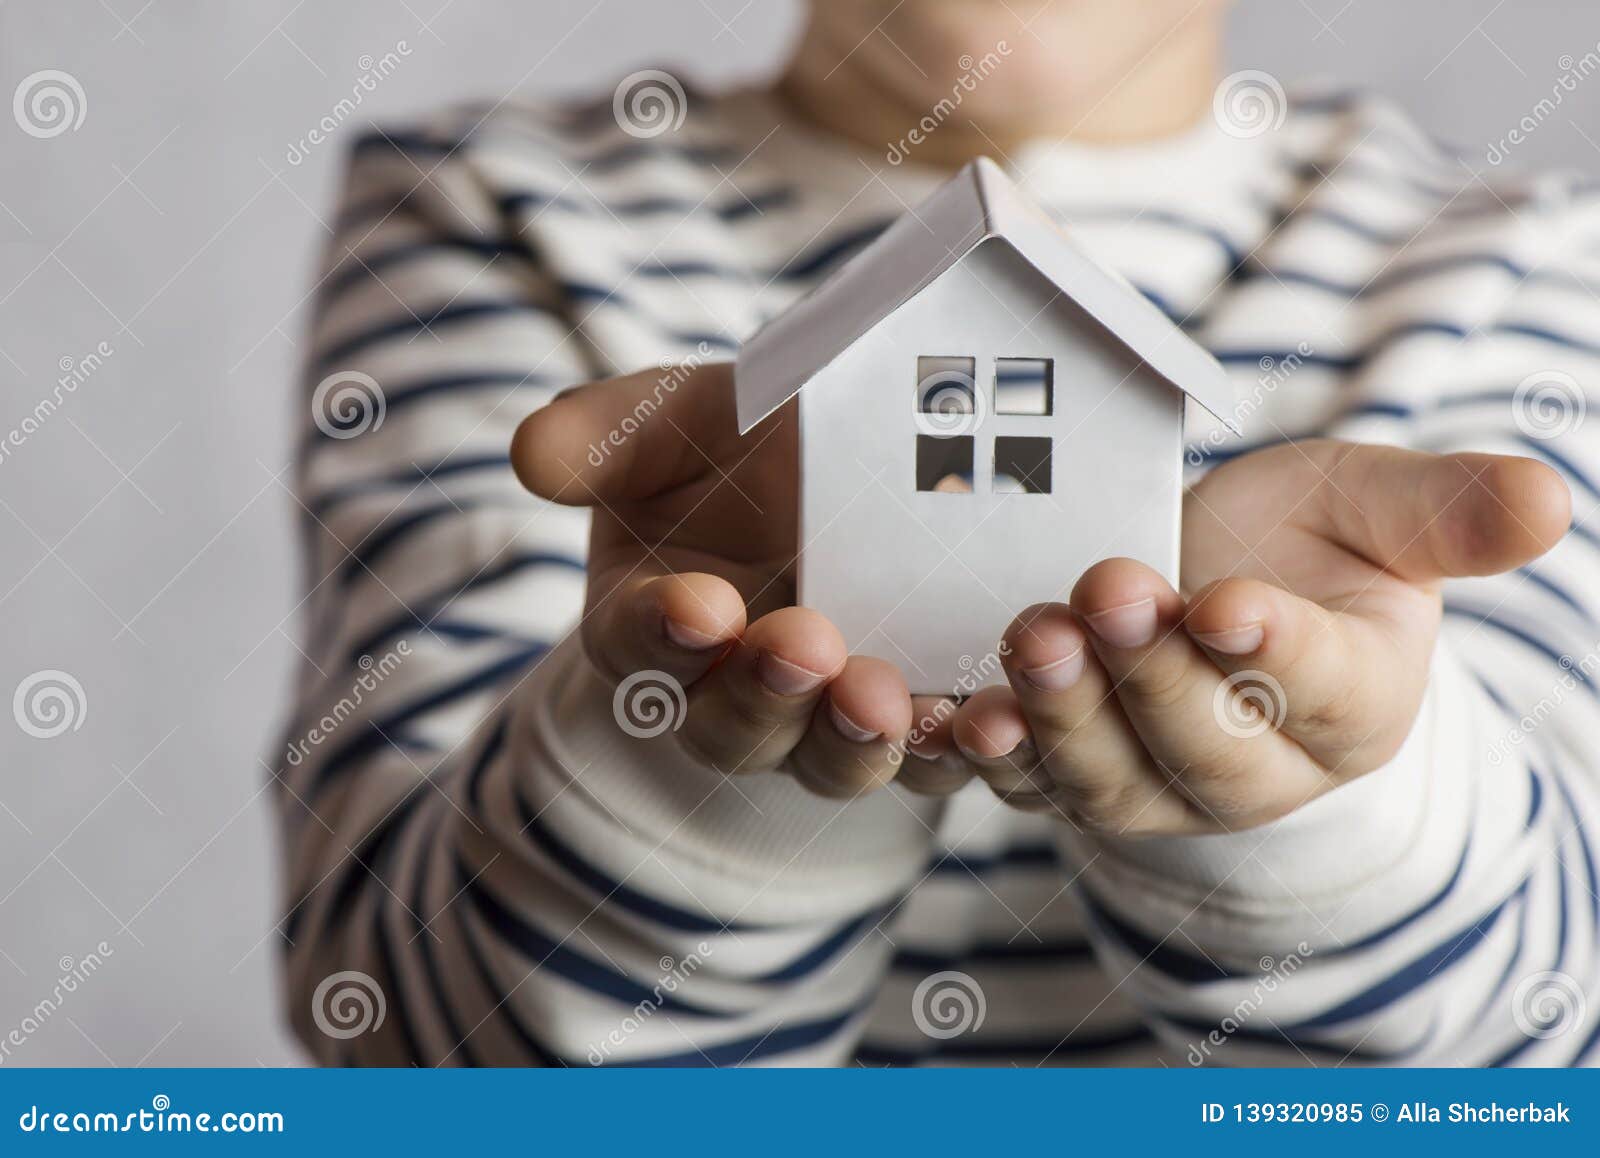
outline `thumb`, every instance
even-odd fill
[[[527,489],[546,499],[572,505],[643,499],[689,482],[710,469],[718,447],[737,435],[732,368],[730,363],[682,363],[591,383],[568,391],[522,420],[512,439],[510,457],[515,474]]]
[[[1308,509],[1322,525],[1311,528],[1409,582],[1424,583],[1452,577],[1493,575],[1514,569],[1549,551],[1569,529],[1572,496],[1558,472],[1531,458],[1476,453],[1432,454],[1389,446],[1328,442],[1305,444],[1307,455],[1323,474]]]

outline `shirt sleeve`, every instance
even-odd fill
[[[1063,835],[1071,859],[1083,869],[1084,898],[1103,963],[1168,1044],[1194,1064],[1575,1065],[1596,1062],[1600,1006],[1600,892],[1594,845],[1600,824],[1600,555],[1600,423],[1590,411],[1600,400],[1600,219],[1592,192],[1538,225],[1548,246],[1527,268],[1511,265],[1504,308],[1471,327],[1444,391],[1350,402],[1350,417],[1325,430],[1337,436],[1400,441],[1433,452],[1473,450],[1537,457],[1562,473],[1574,494],[1573,526],[1551,554],[1510,575],[1449,583],[1429,689],[1412,734],[1393,763],[1266,827],[1238,834],[1134,841]]]
[[[322,1062],[374,1064],[721,1064],[775,1059],[816,1063],[846,1060],[886,965],[889,942],[874,931],[927,862],[931,807],[895,794],[848,807],[810,797],[781,775],[727,780],[684,757],[670,735],[637,735],[618,726],[612,691],[598,681],[571,632],[583,608],[586,516],[526,495],[510,473],[506,449],[518,421],[561,389],[606,372],[579,339],[557,280],[529,247],[506,234],[499,196],[475,168],[472,143],[379,133],[355,146],[334,238],[317,287],[303,434],[293,489],[305,531],[307,575],[296,704],[271,767],[287,866],[286,957],[292,1019],[306,1047]]]

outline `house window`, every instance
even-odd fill
[[[971,435],[945,436],[918,434],[916,441],[916,486],[918,491],[953,494],[973,492],[974,439]]]
[[[994,492],[999,493],[1020,494],[1051,494],[1051,455],[1052,439],[1044,437],[997,436],[994,441]]]
[[[1049,359],[1004,357],[996,359],[995,382],[995,410],[998,414],[1048,416],[1053,413],[1053,361]]]
[[[974,462],[978,454],[993,462],[992,489],[995,494],[1050,494],[1052,441],[1048,423],[1040,423],[1040,436],[996,435],[981,448],[975,444],[987,414],[1047,418],[1053,415],[1053,360],[1046,358],[996,357],[992,393],[977,389],[976,358],[954,355],[917,357],[915,478],[917,491],[949,494],[975,491]]]
[[[980,420],[975,358],[955,356],[920,356],[917,360],[916,400],[919,429],[931,435],[970,434]]]

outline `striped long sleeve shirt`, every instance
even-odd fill
[[[910,158],[869,156],[791,122],[763,95],[692,96],[684,124],[650,135],[616,121],[611,105],[468,108],[353,143],[337,225],[317,287],[296,488],[308,546],[302,671],[275,782],[288,875],[284,934],[292,1018],[311,1051],[326,1063],[418,1065],[1048,1064],[1575,1065],[1600,1061],[1600,524],[1600,415],[1583,418],[1600,374],[1600,190],[1574,179],[1480,178],[1382,103],[1349,93],[1306,95],[1268,132],[1231,136],[1209,122],[1176,140],[1110,149],[1041,142],[1002,160],[1031,196],[1219,359],[1237,379],[1243,439],[1190,445],[1191,469],[1285,439],[1311,436],[1534,456],[1561,471],[1575,495],[1572,530],[1549,556],[1513,574],[1451,583],[1429,690],[1412,734],[1393,763],[1261,830],[1215,836],[1118,841],[1006,809],[979,783],[937,802],[892,789],[845,804],[813,797],[776,772],[728,782],[674,747],[623,732],[573,633],[583,607],[586,514],[532,499],[508,469],[508,441],[519,420],[567,386],[689,357],[720,357],[854,253],[944,177]]]

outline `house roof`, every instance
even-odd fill
[[[902,216],[859,253],[743,343],[736,365],[737,414],[741,433],[750,429],[800,390],[813,377],[980,244],[993,238],[1006,242],[1055,287],[1093,317],[1150,368],[1237,433],[1232,383],[1219,363],[1118,274],[1103,267],[1079,248],[987,157],[970,162],[915,209]]]

